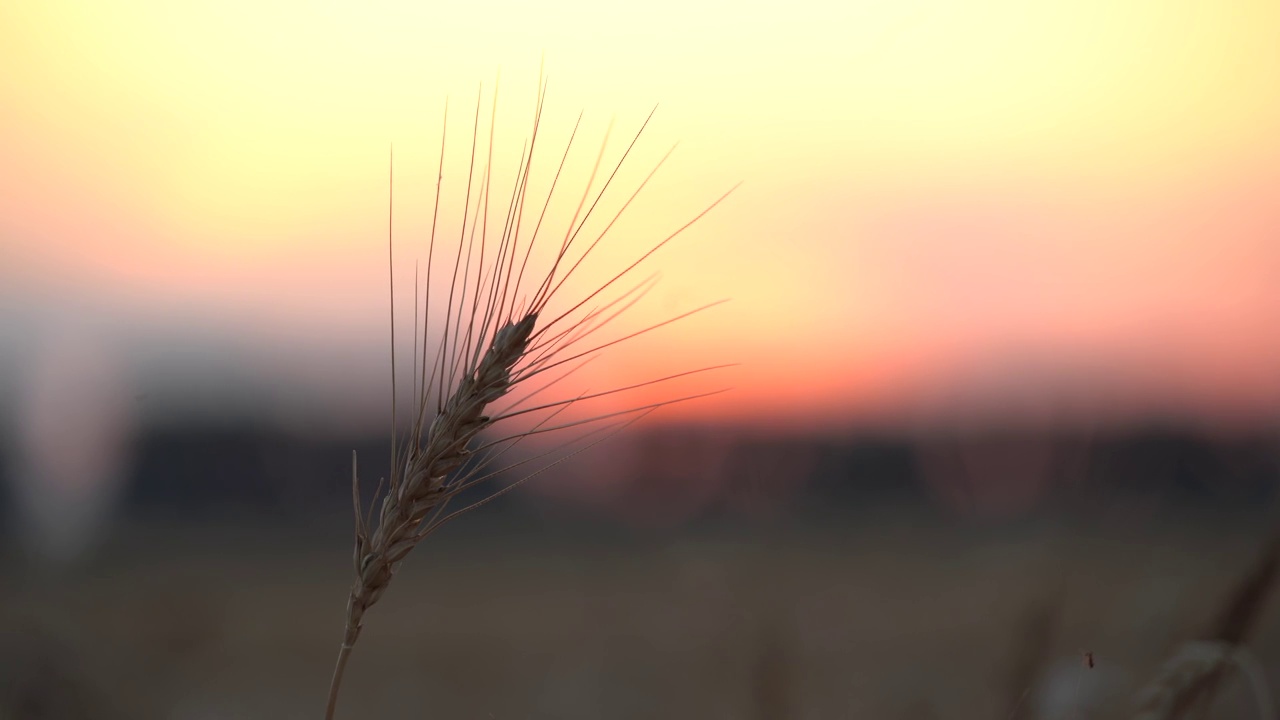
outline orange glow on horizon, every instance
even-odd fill
[[[1008,0],[773,4],[659,1],[640,13],[584,1],[467,3],[125,0],[101,3],[7,3],[0,13],[0,193],[1,280],[7,305],[35,313],[51,303],[121,315],[124,326],[194,322],[267,344],[297,341],[296,355],[263,350],[249,364],[323,392],[352,376],[350,367],[288,372],[292,363],[381,336],[386,326],[385,248],[388,148],[395,146],[397,282],[407,288],[430,227],[442,106],[451,103],[444,210],[461,208],[470,120],[479,84],[488,96],[501,67],[495,187],[505,187],[530,127],[542,54],[550,77],[540,188],[582,108],[585,122],[549,239],[563,231],[609,121],[617,114],[608,157],[615,159],[655,102],[662,104],[618,186],[629,192],[673,142],[682,144],[615,230],[588,279],[599,281],[743,179],[732,198],[655,257],[636,278],[661,270],[662,281],[628,326],[642,326],[723,297],[733,302],[601,360],[584,382],[619,383],[726,361],[743,365],[692,388],[735,387],[734,392],[670,411],[671,417],[781,422],[872,416],[910,419],[1037,391],[1068,413],[1185,408],[1195,412],[1261,414],[1280,408],[1280,242],[1280,83],[1280,6],[1260,1],[1176,6],[1154,0],[1021,3]],[[1084,387],[1098,396],[1074,410]],[[629,397],[663,399],[658,389]]]

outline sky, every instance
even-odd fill
[[[386,432],[389,416],[389,303],[395,306],[400,383],[412,376],[414,279],[430,237],[443,133],[442,237],[461,238],[473,126],[495,188],[512,187],[543,78],[547,88],[530,193],[547,192],[553,162],[582,117],[534,262],[546,262],[569,225],[597,154],[610,169],[657,106],[584,233],[600,230],[673,145],[677,147],[558,298],[573,303],[737,186],[726,200],[639,265],[626,281],[658,280],[642,301],[597,336],[601,343],[723,298],[727,302],[606,350],[554,390],[565,398],[727,362],[736,366],[594,400],[594,414],[727,388],[728,392],[664,408],[657,419],[783,431],[842,433],[870,428],[931,432],[1000,426],[1097,428],[1171,419],[1216,428],[1275,422],[1280,399],[1280,51],[1280,5],[1262,0],[1189,3],[1164,0],[917,0],[778,3],[656,0],[640,5],[569,0],[461,2],[249,0],[0,2],[0,440],[25,537],[49,557],[72,557],[95,538],[129,476],[132,438],[156,423],[250,423],[333,437]],[[656,474],[700,468],[681,512],[693,512],[716,493],[715,472],[732,442],[682,455],[680,433],[597,456],[583,483],[543,484],[544,491],[604,503],[622,487],[597,470],[620,464]],[[787,484],[807,471],[796,463],[753,469]],[[1036,473],[1019,471],[1013,505],[1036,495]],[[394,296],[388,289],[387,230],[395,237]]]
[[[984,421],[1122,422],[1170,413],[1220,423],[1272,418],[1280,407],[1280,202],[1280,43],[1280,6],[1266,2],[927,0],[765,3],[657,0],[642,7],[571,0],[534,3],[300,2],[277,0],[50,2],[0,5],[0,377],[11,426],[30,427],[84,386],[116,417],[255,413],[288,425],[325,431],[375,427],[386,421],[388,171],[394,145],[397,283],[408,289],[429,228],[443,114],[449,102],[448,167],[464,160],[478,90],[485,114],[499,85],[495,156],[514,164],[531,122],[541,66],[548,82],[544,127],[549,148],[561,148],[581,110],[583,139],[564,185],[581,189],[609,122],[612,159],[655,105],[659,106],[618,183],[632,188],[674,142],[680,145],[607,242],[598,274],[622,266],[741,181],[729,199],[645,263],[662,278],[626,326],[636,328],[725,297],[730,302],[604,354],[581,375],[589,387],[606,387],[704,365],[738,363],[697,386],[732,391],[668,410],[669,417],[794,427]],[[441,198],[445,209],[460,207],[460,182]]]

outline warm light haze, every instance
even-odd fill
[[[307,718],[1041,720],[1274,718],[1280,666],[1280,56],[1280,0],[0,0],[0,718]]]
[[[654,104],[660,105],[621,182],[628,191],[674,142],[682,143],[617,230],[605,264],[621,265],[742,180],[736,194],[650,261],[662,282],[631,321],[642,325],[726,296],[731,302],[599,360],[585,375],[595,387],[721,361],[742,364],[706,382],[734,390],[669,414],[750,423],[935,422],[956,414],[1092,423],[1166,412],[1225,422],[1273,415],[1280,406],[1280,82],[1280,8],[1272,3],[915,1],[781,4],[660,2],[638,7],[605,3],[205,2],[6,2],[0,11],[0,337],[8,407],[33,407],[34,379],[87,366],[113,368],[118,397],[145,396],[129,413],[255,412],[315,429],[382,424],[386,414],[386,233],[388,153],[395,144],[398,281],[407,289],[430,222],[442,112],[450,101],[450,152],[461,159],[480,83],[488,99],[500,70],[497,157],[514,166],[532,117],[540,63],[546,57],[548,158],[560,150],[579,110],[585,111],[579,162],[566,184],[576,194],[612,117],[614,158]],[[456,184],[441,203],[459,203]]]

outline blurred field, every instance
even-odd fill
[[[1089,717],[1086,705],[1102,695],[1125,700],[1181,642],[1202,632],[1257,553],[1267,527],[1230,517],[1187,517],[1138,527],[1040,520],[982,526],[957,524],[924,512],[862,513],[844,523],[734,524],[658,533],[588,527],[551,515],[506,510],[453,525],[419,550],[369,622],[347,676],[340,718],[933,718]],[[351,568],[345,528],[336,520],[303,527],[132,524],[80,569],[35,572],[10,553],[0,583],[0,705],[6,718],[296,718],[319,716],[337,646]],[[1268,610],[1251,644],[1273,685],[1280,677],[1280,628]],[[1233,681],[1220,691],[1215,718],[1257,717],[1243,688]],[[1079,658],[1085,649],[1096,654],[1097,668],[1085,670]]]

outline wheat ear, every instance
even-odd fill
[[[1136,699],[1138,708],[1133,720],[1171,720],[1182,715],[1190,695],[1200,692],[1211,681],[1216,682],[1226,669],[1236,668],[1245,679],[1253,694],[1260,718],[1267,720],[1275,717],[1273,701],[1262,669],[1254,657],[1246,648],[1219,641],[1194,641],[1184,644],[1176,654],[1165,663],[1157,677],[1141,690]]]
[[[1234,668],[1240,671],[1252,689],[1262,718],[1274,718],[1273,704],[1263,673],[1243,643],[1259,620],[1280,571],[1280,530],[1273,530],[1261,553],[1238,584],[1227,597],[1208,633],[1209,639],[1185,643],[1176,655],[1167,661],[1157,676],[1138,694],[1135,720],[1175,720],[1186,715],[1198,701],[1207,713],[1218,686],[1227,670]]]
[[[401,444],[395,422],[394,309],[392,313],[392,466],[376,518],[362,510],[354,453],[352,487],[355,513],[354,578],[348,599],[343,636],[326,706],[326,720],[332,720],[345,667],[362,629],[365,613],[383,596],[401,564],[413,548],[442,525],[592,445],[658,407],[712,394],[702,392],[556,424],[551,422],[570,405],[717,368],[704,368],[601,392],[579,394],[537,404],[528,403],[600,351],[680,319],[707,306],[582,350],[584,341],[631,309],[653,285],[648,279],[597,305],[589,305],[657,250],[726,198],[729,192],[563,312],[548,310],[560,290],[657,170],[656,166],[584,251],[575,242],[646,126],[646,121],[592,200],[587,203],[606,148],[602,146],[589,182],[548,270],[533,273],[530,254],[555,189],[554,180],[530,237],[521,238],[529,176],[540,125],[546,85],[541,79],[532,132],[521,157],[496,250],[487,244],[493,156],[493,119],[490,125],[488,159],[480,170],[482,178],[473,194],[481,104],[478,94],[461,234],[452,260],[444,259],[448,298],[433,360],[426,353],[436,238],[434,218],[428,252],[426,291],[419,304],[415,277],[414,391],[417,411],[409,436]],[[446,513],[447,503],[461,492],[529,460],[487,471],[504,452],[527,436],[574,429],[591,429],[560,447],[568,451],[508,486],[471,505]],[[575,361],[580,364],[504,409],[493,411],[492,405],[528,380]],[[503,421],[519,417],[533,421],[533,425],[476,445],[482,432]],[[439,186],[443,179],[445,137],[442,133],[435,219],[439,216]],[[576,124],[555,177],[557,182],[578,130]],[[419,353],[417,313],[422,306],[422,341]]]

